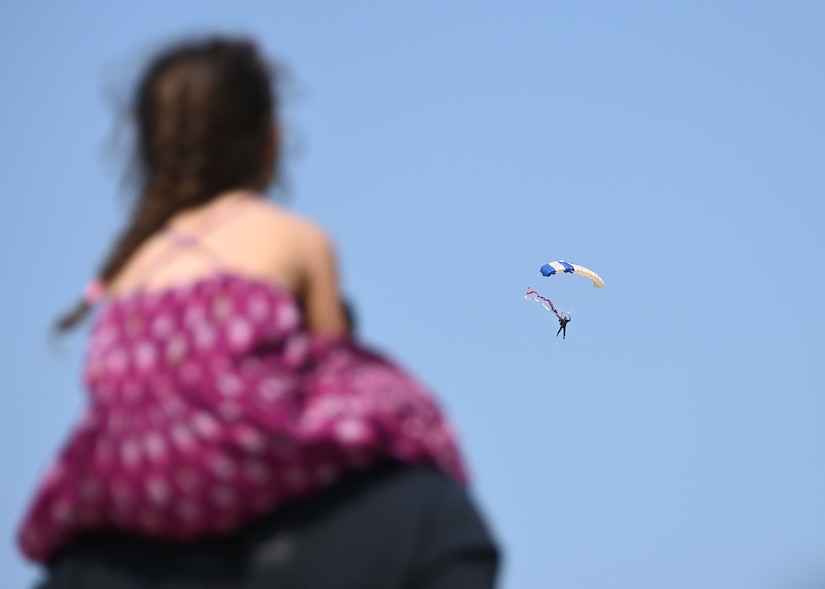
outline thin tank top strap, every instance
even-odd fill
[[[240,211],[248,210],[248,207],[241,207],[237,200],[222,206],[220,210],[208,215],[188,231],[181,230],[168,223],[163,226],[161,232],[168,238],[167,245],[144,269],[141,273],[141,278],[154,274],[174,258],[184,251],[190,251],[201,256],[208,263],[210,270],[214,272],[225,268],[225,264],[221,255],[212,247],[203,242],[203,238],[212,231],[223,225]]]
[[[183,231],[170,225],[166,225],[162,230],[168,237],[169,241],[169,246],[165,251],[170,255],[164,256],[167,261],[184,250],[189,250],[199,255],[206,260],[213,270],[218,270],[224,267],[223,259],[214,249],[202,241],[201,239],[207,232],[193,234],[193,233]]]

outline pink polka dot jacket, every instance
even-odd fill
[[[385,358],[347,338],[332,340],[310,336],[303,327],[300,310],[292,295],[269,284],[223,272],[184,286],[158,292],[141,291],[105,304],[92,329],[84,376],[90,398],[86,412],[41,482],[20,526],[18,541],[24,554],[34,561],[46,561],[70,540],[87,531],[117,529],[182,541],[230,532],[263,512],[308,495],[337,479],[341,474],[387,460],[434,465],[464,483],[465,474],[451,428],[433,398],[414,379]]]

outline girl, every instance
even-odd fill
[[[138,85],[134,106],[137,129],[136,159],[140,192],[131,216],[79,305],[59,321],[59,330],[73,329],[96,306],[101,307],[91,334],[84,376],[89,395],[88,410],[40,485],[19,531],[19,545],[30,559],[55,563],[91,538],[112,531],[158,542],[195,543],[234,535],[269,513],[281,513],[300,500],[321,496],[350,473],[383,472],[393,464],[429,466],[463,484],[465,473],[449,426],[433,399],[414,379],[380,355],[356,343],[347,330],[348,319],[338,291],[334,250],[326,233],[316,225],[265,201],[262,193],[278,177],[279,133],[270,72],[251,42],[213,39],[174,47],[151,63]],[[494,570],[495,550],[479,524],[473,546],[483,546],[486,571]]]

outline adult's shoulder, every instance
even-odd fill
[[[481,552],[494,557],[497,553],[496,542],[469,489],[445,473],[434,468],[396,465],[364,477],[361,483],[370,498],[370,511],[394,514],[391,518],[403,527],[402,521],[409,520],[411,529],[416,531],[418,556],[422,565],[438,561],[446,555],[454,553]]]
[[[392,513],[399,529],[393,531],[403,539],[406,529],[409,536],[411,586],[433,589],[456,589],[492,587],[498,571],[500,556],[498,544],[478,506],[466,487],[442,472],[427,468],[404,468],[398,470],[378,485],[375,504],[379,505],[384,502],[384,513]]]

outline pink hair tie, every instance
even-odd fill
[[[93,306],[105,297],[106,293],[106,287],[104,282],[98,279],[90,282],[87,286],[84,293],[84,301],[88,304]]]

